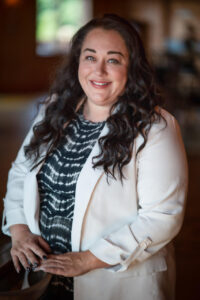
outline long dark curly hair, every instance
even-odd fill
[[[41,161],[40,152],[41,146],[46,145],[47,149],[45,157],[41,157],[43,161],[54,150],[66,132],[67,128],[63,129],[65,124],[75,118],[77,114],[76,109],[79,104],[86,96],[78,80],[78,75],[79,59],[83,42],[87,34],[92,30],[96,28],[101,28],[107,30],[114,30],[118,32],[125,42],[129,53],[128,77],[124,92],[118,98],[111,108],[109,116],[106,121],[109,130],[107,134],[99,139],[100,152],[98,156],[93,157],[93,168],[102,166],[106,174],[111,176],[116,179],[116,171],[123,180],[123,168],[131,159],[133,146],[135,138],[140,134],[143,138],[143,142],[136,154],[143,149],[147,141],[149,131],[153,123],[159,121],[162,116],[155,108],[162,105],[163,100],[156,86],[153,72],[147,60],[141,39],[135,26],[119,16],[111,14],[107,14],[100,18],[94,18],[81,28],[76,33],[71,42],[70,52],[67,58],[67,62],[59,69],[56,79],[50,91],[49,99],[56,94],[56,100],[48,102],[43,120],[35,125],[33,129],[34,134],[29,144],[24,148],[26,157],[33,159],[34,169]],[[117,105],[118,109],[111,113]]]

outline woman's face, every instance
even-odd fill
[[[105,30],[101,28],[97,28],[88,33],[83,43],[80,56],[78,73],[79,81],[87,97],[87,101],[92,104],[99,106],[106,106],[109,108],[116,102],[118,97],[124,90],[127,80],[127,73],[129,60],[129,56],[127,48],[123,39],[117,31],[111,30]]]

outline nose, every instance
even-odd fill
[[[106,73],[106,66],[105,61],[101,60],[103,61],[98,61],[95,65],[95,73],[98,75],[102,75]]]

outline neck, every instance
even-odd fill
[[[99,122],[104,121],[109,117],[110,113],[110,106],[99,106],[94,104],[88,103],[88,101],[87,100],[84,106],[83,111],[84,118],[93,122]]]

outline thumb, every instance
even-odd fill
[[[38,237],[38,241],[40,245],[47,253],[51,253],[52,252],[50,247],[48,243],[40,236]]]

